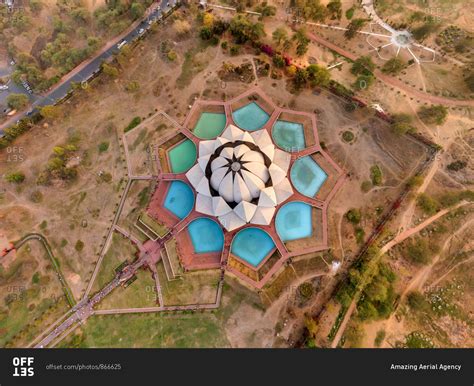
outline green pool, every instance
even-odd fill
[[[182,142],[178,144],[168,151],[168,154],[171,166],[171,171],[174,173],[182,173],[188,171],[192,167],[195,162],[197,157],[197,153],[195,144],[191,140],[187,139]]]
[[[278,120],[273,126],[272,135],[275,141],[278,146],[286,151],[293,152],[300,151],[306,147],[305,142],[304,132],[304,128],[301,123],[291,122],[282,120]]]
[[[212,139],[216,137],[223,132],[226,124],[226,115],[223,113],[217,113],[203,112],[200,117],[193,130],[194,134],[198,137],[202,139]]]

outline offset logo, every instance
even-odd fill
[[[13,372],[13,376],[18,377],[30,377],[34,375],[34,370],[33,366],[34,358],[32,357],[14,357],[13,360],[14,371]]]

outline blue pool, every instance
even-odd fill
[[[282,120],[278,120],[273,126],[272,135],[274,139],[276,144],[281,148],[287,151],[291,152],[300,151],[306,147],[305,141],[304,130],[303,124],[299,123],[286,121]]]
[[[278,212],[276,218],[276,230],[282,241],[289,241],[303,238],[310,237],[312,233],[312,207],[306,203],[300,202],[292,202],[283,206]]]
[[[250,131],[254,131],[262,128],[269,119],[269,114],[264,110],[255,102],[251,102],[233,112],[233,119],[236,125],[241,128]]]
[[[262,261],[275,247],[275,245],[272,239],[268,234],[268,233],[258,228],[247,228],[237,233],[232,242],[231,251],[233,254],[247,262],[256,268]]]
[[[199,218],[189,223],[188,230],[194,249],[196,253],[205,253],[218,252],[222,251],[224,243],[224,236],[221,227],[214,221],[208,218]]]
[[[185,218],[191,211],[194,205],[194,196],[193,192],[189,186],[185,183],[181,181],[172,181],[168,190],[164,203],[164,207],[174,214],[180,219]]]
[[[311,156],[305,156],[295,161],[295,162],[291,169],[290,176],[293,183],[298,192],[308,197],[314,197],[317,193],[327,177],[327,175]]]

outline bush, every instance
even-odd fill
[[[223,41],[221,44],[221,48],[224,50],[226,50],[228,47],[228,43],[227,41]]]
[[[433,198],[423,193],[418,196],[417,200],[417,204],[424,213],[430,215],[434,215],[439,209],[439,202],[437,201]]]
[[[282,55],[277,54],[273,56],[273,63],[276,67],[281,68],[285,67],[285,61]]]
[[[103,142],[98,145],[98,149],[99,153],[101,153],[107,151],[109,147],[109,142]]]
[[[413,311],[417,311],[426,312],[430,310],[430,306],[429,302],[425,299],[424,295],[417,291],[413,291],[408,294],[407,298],[407,302],[409,306]]]
[[[354,75],[372,75],[374,68],[375,70],[375,65],[372,60],[369,56],[362,56],[355,60],[351,68],[351,73]]]
[[[392,58],[386,62],[385,63],[382,68],[382,72],[387,73],[385,74],[395,75],[399,74],[406,66],[405,62],[401,59],[397,57],[393,57],[395,58]]]
[[[436,105],[428,107],[426,106],[421,106],[417,113],[419,117],[424,123],[429,124],[435,124],[440,125],[444,123],[447,117],[448,111],[446,107],[442,105]]]
[[[342,135],[342,139],[346,142],[352,142],[354,139],[354,134],[350,131],[344,131]]]
[[[359,209],[351,208],[346,214],[346,216],[347,220],[354,224],[358,224],[360,222],[361,218],[361,213]]]
[[[459,160],[457,160],[447,165],[447,169],[453,171],[458,171],[463,169],[467,166],[467,162]]]
[[[382,172],[379,166],[377,165],[375,165],[370,168],[370,174],[371,180],[373,185],[378,186],[380,186],[382,183]]]
[[[34,203],[40,203],[42,201],[43,197],[42,193],[40,191],[36,190],[32,192],[30,196],[30,200]]]
[[[230,53],[233,57],[234,56],[238,55],[240,51],[240,47],[235,45],[233,45],[230,49]]]
[[[385,330],[379,330],[376,335],[374,342],[375,347],[380,347],[383,342],[385,338],[386,334]]]
[[[366,181],[368,180],[361,182],[361,190],[365,193],[371,190],[373,185],[372,185],[371,181]]]
[[[429,250],[426,241],[422,239],[418,239],[418,240],[413,242],[408,245],[407,250],[407,256],[413,263],[418,264],[427,264],[429,261]]]
[[[137,126],[141,123],[141,118],[137,116],[133,118],[129,124],[124,130],[125,133],[131,130]]]
[[[8,182],[13,183],[17,183],[17,184],[21,183],[25,180],[25,176],[24,173],[20,172],[10,172],[5,175],[5,180]]]
[[[84,248],[85,245],[83,241],[82,240],[78,240],[75,245],[75,249],[77,252],[81,252]]]
[[[399,113],[401,114],[394,114],[392,117],[391,129],[397,134],[399,135],[403,135],[407,133],[413,133],[416,129],[411,125],[412,119],[413,118],[409,115],[404,113]]]

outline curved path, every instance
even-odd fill
[[[76,303],[73,295],[71,290],[68,285],[63,275],[59,265],[58,260],[54,256],[51,248],[48,242],[44,236],[40,234],[36,233],[32,233],[27,235],[15,244],[15,249],[19,250],[18,249],[27,242],[32,240],[36,240],[41,242],[46,251],[51,262],[55,270],[64,292],[67,300],[72,308]]]

